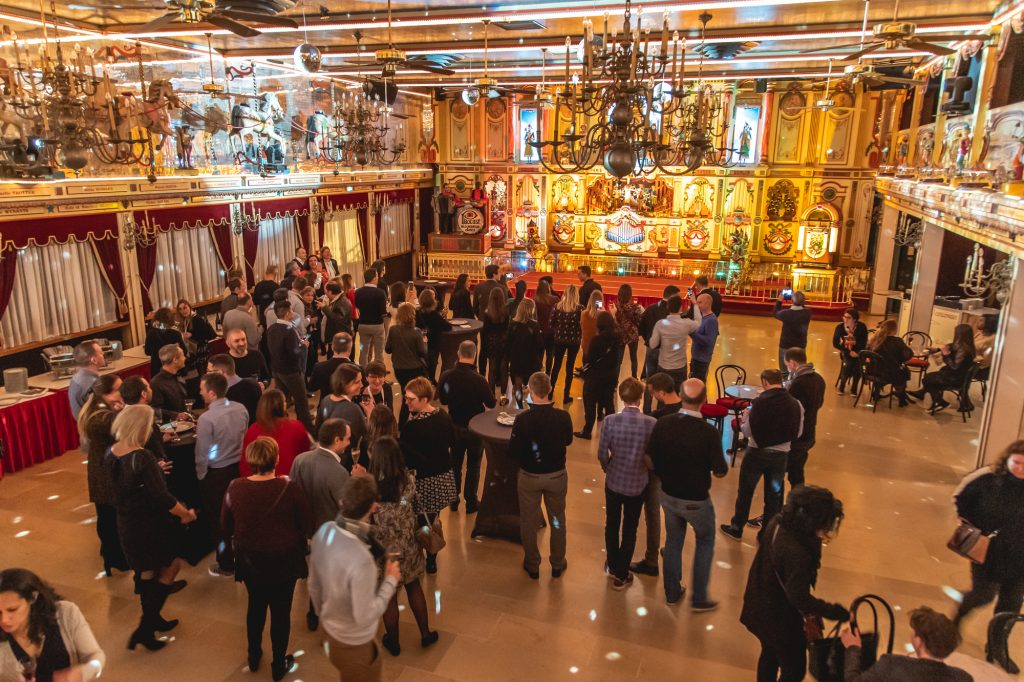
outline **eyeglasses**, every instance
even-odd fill
[[[404,399],[407,402],[412,402],[418,400],[417,396],[405,394]]]

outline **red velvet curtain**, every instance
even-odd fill
[[[122,315],[127,313],[126,294],[126,288],[120,256],[120,246],[117,238],[108,238],[104,239],[92,239],[91,243],[99,265],[103,271],[107,281],[118,300]]]
[[[253,269],[257,253],[259,240],[259,230],[245,230],[242,235],[243,243],[243,252],[247,281],[250,285],[262,279],[263,273],[255,273]]]
[[[17,263],[17,254],[15,250],[11,249],[5,254],[0,251],[0,286],[0,318],[2,318],[9,303],[12,294],[15,278]]]
[[[156,242],[154,239],[151,244],[144,246],[138,243],[135,250],[138,263],[141,285],[144,294],[142,303],[143,303],[144,312],[148,313],[154,309],[149,290],[153,283],[155,275],[157,262],[157,247]]]
[[[27,219],[5,224],[3,234],[5,241],[10,240],[14,248],[24,248],[34,241],[38,244],[45,244],[52,238],[61,243],[66,243],[71,237],[80,242],[88,240],[92,236],[102,239],[106,236],[117,237],[118,232],[117,213],[112,213]]]

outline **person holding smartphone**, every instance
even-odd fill
[[[812,314],[810,309],[805,307],[805,292],[783,289],[775,303],[773,314],[775,318],[781,322],[782,326],[779,342],[778,357],[779,367],[784,379],[788,377],[788,371],[785,361],[785,354],[786,350],[793,347],[807,349],[807,335]],[[792,300],[790,308],[782,308],[785,300]]]

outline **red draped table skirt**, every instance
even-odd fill
[[[25,400],[0,410],[0,478],[6,473],[12,473],[63,454],[78,447],[79,441],[76,423],[72,417],[67,389],[60,389],[38,398]],[[138,366],[124,369],[117,373],[123,378],[139,375],[149,378],[150,370],[148,361]]]

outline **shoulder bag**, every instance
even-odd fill
[[[955,553],[977,564],[985,564],[991,540],[998,535],[998,530],[986,535],[978,528],[965,519],[960,518],[958,525],[947,543],[947,547]]]

